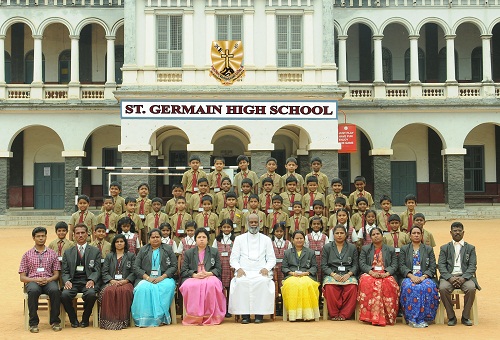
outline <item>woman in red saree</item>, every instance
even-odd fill
[[[372,240],[372,244],[363,246],[359,258],[359,263],[362,274],[359,281],[359,287],[358,300],[360,307],[360,320],[366,322],[381,326],[392,325],[395,323],[398,311],[399,286],[393,276],[398,268],[398,263],[394,248],[383,244],[382,230],[378,227],[370,230],[370,236]]]

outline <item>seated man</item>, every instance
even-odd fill
[[[29,325],[29,329],[31,333],[38,333],[39,318],[37,313],[39,296],[43,293],[49,295],[50,301],[50,323],[54,331],[61,331],[59,314],[60,308],[60,293],[57,281],[58,281],[60,272],[60,263],[56,253],[52,250],[46,247],[45,244],[47,237],[47,230],[43,227],[36,227],[32,232],[32,236],[35,243],[34,247],[25,253],[22,258],[19,269],[20,281],[26,283],[26,291],[28,295]]]
[[[69,317],[72,327],[76,328],[80,326],[83,328],[89,326],[89,320],[94,304],[96,300],[101,276],[101,254],[97,248],[87,244],[88,229],[85,224],[77,224],[74,229],[75,246],[67,250],[64,254],[62,268],[62,279],[64,286],[61,297],[61,301]],[[83,293],[84,306],[84,310],[81,323],[78,322],[76,312],[73,306],[73,300],[78,293]]]
[[[255,314],[255,323],[262,323],[264,314],[274,314],[275,289],[272,277],[272,270],[276,264],[276,260],[271,239],[260,233],[259,215],[251,213],[247,219],[247,228],[248,232],[236,237],[230,258],[230,266],[235,269],[236,273],[230,284],[229,308],[229,313],[238,315],[242,315],[242,324],[248,324],[250,321],[250,314]]]
[[[448,321],[448,326],[454,326],[457,322],[453,308],[451,298],[451,294],[454,289],[460,289],[465,292],[464,305],[461,321],[466,327],[474,325],[470,319],[470,311],[475,298],[476,289],[481,289],[475,276],[477,264],[476,253],[474,246],[463,241],[464,231],[464,225],[460,222],[454,222],[451,226],[451,234],[453,241],[441,246],[438,262],[438,267],[440,274],[440,281],[439,288],[441,298],[447,313]]]

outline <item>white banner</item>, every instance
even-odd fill
[[[121,119],[191,119],[230,120],[241,119],[298,120],[302,119],[337,120],[337,101],[224,101],[133,101],[125,100],[121,102]]]

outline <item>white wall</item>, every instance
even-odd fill
[[[391,157],[391,161],[416,161],[417,169],[417,182],[428,182],[429,178],[428,173],[428,140],[427,136],[428,132],[427,127],[423,125],[411,124],[399,130],[393,140],[392,146],[393,154]]]

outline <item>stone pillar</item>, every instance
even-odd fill
[[[446,43],[446,58],[447,72],[447,76],[446,83],[450,82],[455,83],[456,81],[455,66],[455,54],[454,43],[455,35],[447,35],[446,37],[445,35]]]
[[[244,46],[245,58],[244,56],[245,67],[254,66],[254,14],[255,12],[253,8],[245,9],[244,10],[243,24],[244,26]]]
[[[116,82],[115,77],[116,79],[115,70],[115,41],[116,37],[114,36],[106,36],[107,42],[107,58],[106,62],[107,64],[106,85],[109,85],[116,86]]]
[[[33,35],[34,43],[34,57],[33,76],[33,80],[32,84],[42,84],[43,82],[43,64],[42,59],[43,61],[42,48],[42,40],[43,36],[39,35]]]
[[[483,75],[483,82],[492,82],[492,72],[491,49],[491,41],[492,35],[481,35],[482,43],[482,53]]]
[[[260,176],[267,172],[266,165],[266,161],[270,156],[271,158],[271,151],[269,150],[252,150],[251,153],[251,170],[257,173],[257,175],[260,179]]]
[[[444,170],[445,192],[445,201],[448,205],[450,209],[465,209],[465,197],[464,190],[465,192],[464,177],[464,156],[466,153],[465,149],[444,149],[441,153],[444,157]]]
[[[122,151],[122,163],[124,167],[146,167],[150,166],[151,151]],[[137,188],[139,184],[144,182],[149,183],[150,178],[148,178],[152,176],[130,175],[121,176],[122,188],[122,196],[125,197],[129,196],[136,197],[137,195]],[[149,170],[125,170],[122,172],[131,173],[149,173]]]
[[[71,42],[71,76],[70,83],[79,85],[80,81],[79,80],[79,36],[77,35],[72,35],[70,36]]]
[[[303,44],[304,52],[304,56],[303,63],[305,68],[310,67],[315,67],[314,62],[314,48],[313,39],[304,39],[304,46]],[[304,37],[314,37],[313,11],[312,10],[304,10],[303,21]]]
[[[65,213],[71,214],[76,211],[75,185],[76,173],[75,168],[82,165],[83,159],[85,156],[85,151],[63,151],[61,156],[65,158],[65,205],[64,209]],[[79,175],[79,180],[78,185],[79,187],[78,194],[82,194],[81,190],[82,188],[82,173],[80,170]]]
[[[347,36],[345,35],[340,35],[336,38],[338,38],[338,43],[339,53],[338,57],[339,61],[338,74],[338,81],[340,85],[345,84],[347,84],[347,59],[346,44]]]
[[[382,195],[386,195],[391,196],[392,189],[391,186],[391,162],[390,157],[393,153],[393,150],[389,148],[385,148],[383,149],[374,149],[370,150],[369,155],[373,157],[373,167],[374,183],[373,198],[377,209],[381,209],[380,208],[379,200]]]
[[[10,178],[9,180],[10,172],[10,159],[12,156],[12,152],[5,151],[7,152],[0,152],[0,215],[4,215],[9,207],[8,196],[9,198],[8,191],[9,186]]]
[[[0,53],[0,65],[5,65],[5,52],[4,54],[5,46],[5,35],[0,35],[0,51],[2,51],[2,53]],[[0,85],[4,85],[5,83],[5,67],[3,66],[1,67],[0,68]],[[1,93],[0,95],[0,99],[2,99]]]
[[[418,41],[419,35],[411,35],[409,36],[410,44],[410,83],[420,83],[419,74],[419,70],[418,49]]]
[[[124,65],[136,65],[136,29],[136,0],[124,0],[124,21],[127,23],[124,26],[124,41],[128,42],[124,45]]]
[[[337,177],[339,172],[338,157],[338,150],[310,150],[309,153],[309,161],[315,157],[319,157],[322,161],[323,165],[321,171],[327,175],[330,183],[332,178]],[[308,161],[307,172],[303,172],[306,174],[312,171],[310,165]],[[305,169],[301,170],[304,171]]]
[[[298,171],[297,172],[301,174],[304,178],[306,174],[310,172],[310,159],[309,154],[307,150],[303,150],[299,149],[297,151],[297,159],[299,167]]]

